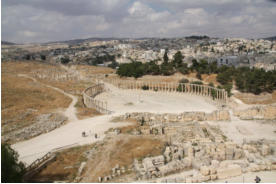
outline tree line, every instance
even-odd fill
[[[120,64],[116,72],[119,76],[124,77],[133,77],[138,78],[144,75],[163,75],[167,76],[172,75],[177,72],[184,74],[188,74],[191,72],[196,72],[196,77],[202,81],[202,74],[217,74],[217,81],[222,85],[218,88],[222,88],[227,91],[229,96],[231,95],[231,90],[234,84],[236,85],[238,90],[242,92],[248,92],[256,94],[259,94],[263,92],[267,92],[272,93],[276,88],[276,71],[270,71],[266,72],[265,70],[261,69],[245,67],[236,68],[234,67],[224,66],[218,67],[216,62],[209,63],[203,59],[199,60],[193,59],[192,64],[189,68],[186,63],[183,62],[184,57],[179,50],[174,56],[171,63],[170,62],[166,51],[163,57],[163,61],[161,65],[157,65],[157,61],[152,61],[145,63],[140,62],[136,61],[129,63]]]

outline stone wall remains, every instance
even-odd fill
[[[145,112],[139,112],[127,113],[123,115],[115,117],[114,120],[120,120],[120,121],[128,119],[135,119],[139,121],[144,120],[142,121],[149,122],[179,122],[200,121],[229,121],[231,120],[229,112],[226,110],[219,110],[217,111],[213,111],[212,113],[198,112],[186,112],[178,114],[170,113],[165,113],[161,114]]]

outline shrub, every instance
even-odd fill
[[[214,87],[213,81],[212,83],[211,81],[208,85],[211,87]]]
[[[188,68],[186,63],[182,65],[185,65],[178,68],[178,70],[179,72],[185,75],[185,74],[189,74],[189,68]]]
[[[149,90],[149,86],[145,85],[143,85],[142,88],[144,90]]]
[[[185,78],[184,78],[180,80],[179,79],[179,83],[189,83],[189,80]]]
[[[202,80],[201,73],[197,72],[196,77],[200,80]]]
[[[191,84],[203,85],[203,82],[199,81],[195,81],[191,82]]]
[[[64,64],[68,64],[70,61],[69,57],[67,56],[61,58],[61,63]]]

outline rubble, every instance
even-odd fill
[[[56,113],[51,113],[47,114],[44,114],[40,115],[36,118],[35,123],[31,124],[31,125],[15,131],[13,131],[4,135],[2,135],[2,139],[4,142],[9,141],[20,141],[32,138],[33,137],[37,136],[43,133],[46,133],[55,129],[61,126],[65,123],[67,119],[64,115]]]

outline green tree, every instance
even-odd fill
[[[184,57],[180,51],[177,51],[174,56],[173,59],[173,63],[176,68],[177,68],[182,65],[182,64]]]
[[[169,59],[167,54],[167,50],[166,50],[163,57],[163,63],[166,64],[168,63]]]
[[[64,64],[68,64],[70,61],[69,57],[67,56],[61,58],[61,63]]]
[[[174,69],[172,65],[173,64],[167,63],[168,64],[164,63],[162,64],[161,65],[161,71],[160,72],[164,75],[166,76],[174,74]]]
[[[224,85],[223,86],[223,90],[224,88],[227,93],[229,98],[232,94],[231,95],[231,91],[233,84],[230,82]]]
[[[41,54],[40,56],[41,60],[46,60],[46,56]]]
[[[179,79],[179,83],[189,83],[189,80],[185,78],[184,78],[180,80]]]
[[[22,182],[23,176],[25,172],[25,167],[23,163],[18,161],[18,153],[11,148],[10,145],[3,143],[5,144],[1,144],[1,182],[10,183],[17,183]]]

